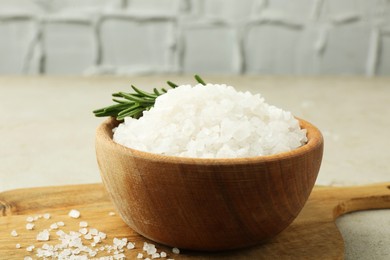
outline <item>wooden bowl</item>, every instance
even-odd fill
[[[96,137],[96,154],[103,182],[122,219],[134,230],[145,237],[168,246],[186,249],[212,251],[241,248],[261,243],[281,232],[293,221],[303,207],[314,185],[321,163],[323,151],[323,139],[319,130],[308,122],[299,119],[301,127],[307,129],[308,143],[298,149],[273,155],[248,158],[214,159],[186,158],[154,154],[127,148],[114,142],[112,138],[112,129],[119,124],[115,119],[109,119],[98,127]]]

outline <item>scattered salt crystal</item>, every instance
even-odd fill
[[[84,238],[88,240],[91,240],[92,239],[92,235],[89,233],[85,235]]]
[[[152,256],[152,259],[160,258],[160,254],[156,252],[157,253],[152,254],[151,258]]]
[[[32,252],[35,247],[34,245],[31,245],[27,247],[26,250],[26,251],[31,252]]]
[[[53,230],[58,229],[58,224],[56,223],[54,223],[50,225],[50,229],[55,229]]]
[[[114,212],[109,212],[108,215],[111,216],[115,216],[117,214]]]
[[[104,239],[108,236],[103,232],[99,232],[98,235],[101,239]]]
[[[128,242],[127,246],[128,247],[126,248],[130,250],[135,248],[135,244],[131,242]]]
[[[114,255],[114,259],[125,259],[126,258],[124,254],[120,253],[122,254],[116,254]]]
[[[65,224],[63,221],[62,221],[57,222],[57,225],[61,227],[66,225]]]
[[[79,218],[80,216],[80,212],[77,210],[73,209],[68,213],[69,217],[74,218]]]
[[[96,242],[96,244],[100,242],[101,242],[101,238],[99,236],[94,236],[93,238],[95,244]]]
[[[21,248],[21,245],[19,243],[14,246],[18,249]]]
[[[88,233],[88,229],[86,228],[83,228],[79,229],[79,232],[84,235],[86,235]]]
[[[56,235],[60,237],[62,237],[66,235],[66,233],[64,231],[60,230],[56,232]]]
[[[81,221],[79,224],[80,227],[88,227],[88,223],[85,221]]]
[[[99,234],[98,233],[99,231],[97,229],[93,228],[92,227],[89,231],[89,233],[95,236]]]
[[[36,240],[39,241],[48,241],[50,239],[50,235],[49,231],[45,229],[46,230],[44,230],[37,235]]]
[[[18,236],[18,234],[16,230],[12,230],[11,232],[11,236],[16,237]]]
[[[27,256],[26,257],[25,255],[24,260],[33,260],[31,257]]]
[[[121,249],[126,246],[127,242],[127,238],[120,239],[116,238],[113,239],[113,244],[116,249]]]
[[[51,215],[49,213],[45,213],[43,216],[44,220],[45,218],[46,220],[51,218]]]
[[[26,229],[29,230],[33,230],[35,226],[33,223],[27,223],[26,225]]]
[[[142,259],[143,258],[143,254],[142,253],[138,253],[137,256],[138,259]]]
[[[167,253],[163,251],[160,253],[160,255],[162,258],[166,258],[167,257]]]
[[[35,219],[31,216],[28,216],[26,219],[27,222],[33,222],[34,220]]]
[[[178,248],[174,247],[173,249],[172,247],[172,252],[175,254],[180,254],[180,250]]]

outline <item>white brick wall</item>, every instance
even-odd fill
[[[0,74],[94,74],[104,73],[125,74],[174,72],[212,74],[301,74],[306,75],[337,74],[390,75],[390,0],[297,0],[293,1],[277,0],[73,0],[0,0]]]

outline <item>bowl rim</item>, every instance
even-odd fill
[[[307,143],[293,150],[270,155],[263,155],[252,157],[226,158],[207,158],[185,157],[176,156],[152,153],[127,147],[117,143],[113,139],[113,133],[112,129],[121,123],[111,116],[99,125],[96,131],[96,142],[100,141],[111,147],[113,149],[117,149],[124,153],[136,158],[140,158],[152,161],[156,161],[168,163],[185,164],[210,165],[229,165],[250,164],[262,162],[268,162],[297,157],[319,148],[323,146],[323,137],[318,128],[309,122],[298,117],[294,117],[299,121],[300,127],[307,130],[307,136],[308,140]]]

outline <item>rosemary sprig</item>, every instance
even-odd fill
[[[116,104],[92,111],[96,117],[108,117],[106,116],[116,117],[117,120],[122,120],[126,117],[130,117],[138,119],[142,116],[144,111],[148,111],[154,106],[156,98],[161,95],[165,94],[168,91],[164,88],[159,89],[154,88],[152,93],[147,92],[139,89],[132,85],[131,87],[135,93],[131,93],[121,92],[111,94],[114,98],[112,99]],[[199,75],[195,75],[194,77],[197,82],[203,85],[207,85],[204,81]],[[178,85],[170,81],[167,81],[168,86],[172,88],[178,87]]]

